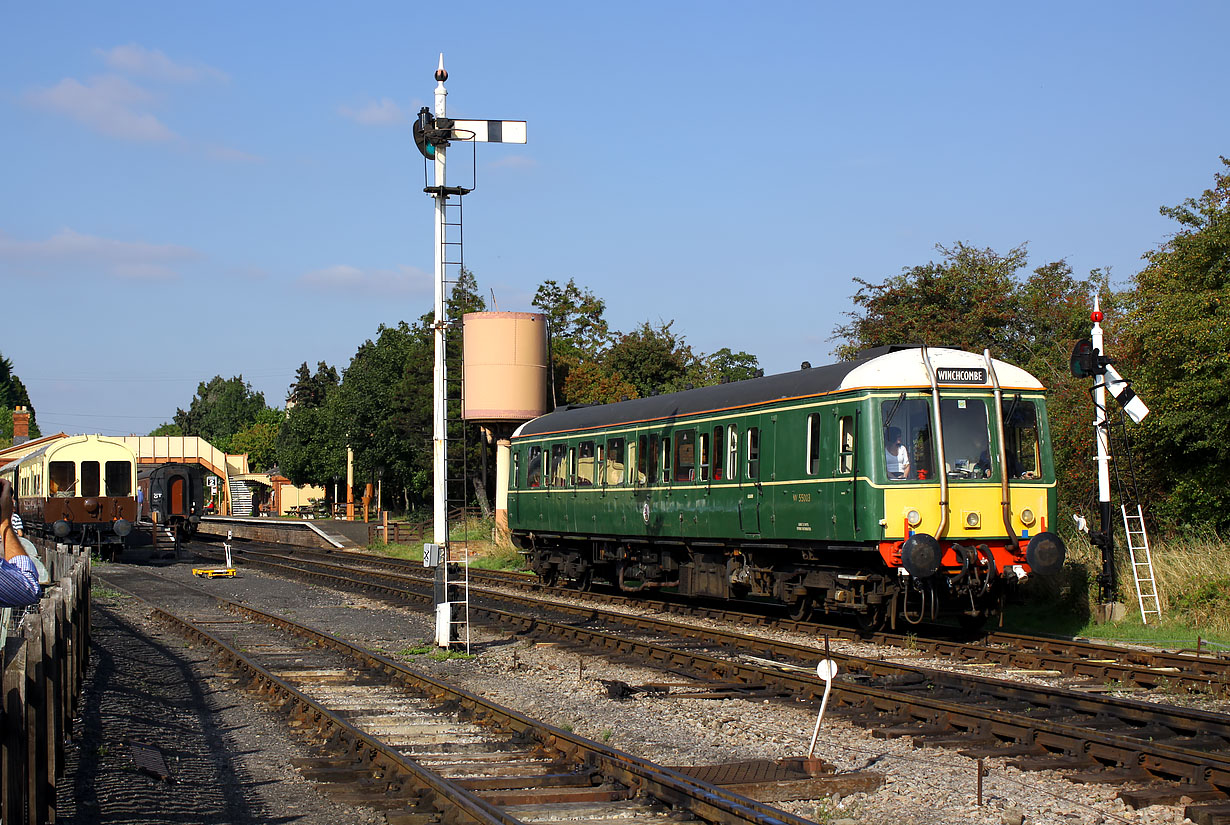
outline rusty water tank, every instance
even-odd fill
[[[524,422],[547,412],[548,360],[546,316],[538,313],[510,312],[478,312],[463,315],[464,419],[479,423]]]

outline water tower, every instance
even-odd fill
[[[508,479],[510,460],[510,436],[517,426],[546,412],[549,365],[545,314],[519,312],[477,312],[463,315],[464,420],[479,424],[486,444],[496,443],[496,525],[500,536],[507,536]]]

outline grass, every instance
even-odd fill
[[[453,525],[450,531],[450,542],[465,542],[468,547],[471,566],[476,569],[525,571],[524,560],[516,549],[495,539],[494,518],[469,518],[463,523]],[[372,542],[366,549],[370,552],[391,557],[412,560],[421,560],[423,552],[422,544],[386,544],[382,542]]]
[[[1184,648],[1196,646],[1198,638],[1215,646],[1230,647],[1230,548],[1215,533],[1150,540],[1155,576],[1162,609],[1162,619],[1151,616],[1148,624],[1143,623],[1125,544],[1120,530],[1116,537],[1116,565],[1119,577],[1118,598],[1128,609],[1127,616],[1119,622],[1097,623],[1093,609],[1098,599],[1097,576],[1101,569],[1101,556],[1083,534],[1068,538],[1068,560],[1061,576],[1051,583],[1037,578],[1026,583],[1026,605],[1009,607],[1005,616],[1005,629],[1055,633]]]
[[[98,584],[92,584],[91,589],[91,597],[97,599],[117,599],[124,598],[124,594],[114,589]]]

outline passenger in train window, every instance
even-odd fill
[[[0,564],[0,607],[18,607],[35,603],[40,599],[41,591],[38,581],[38,571],[33,561],[26,553],[16,532],[13,528],[14,501],[13,488],[9,481],[0,479],[0,537],[4,550],[4,559]]]
[[[897,427],[889,427],[885,432],[886,454],[886,470],[890,479],[898,480],[908,478],[910,464],[908,451],[901,440],[901,430]]]

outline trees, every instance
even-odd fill
[[[1230,465],[1224,458],[1230,439],[1230,160],[1222,156],[1223,171],[1215,175],[1214,185],[1199,196],[1159,211],[1179,224],[1176,233],[1157,249],[1145,255],[1146,265],[1134,278],[1134,288],[1128,299],[1128,325],[1123,337],[1123,355],[1130,368],[1121,369],[1153,411],[1142,424],[1137,448],[1148,470],[1155,515],[1172,525],[1203,524],[1223,529],[1230,525]]]
[[[30,411],[29,430],[30,439],[42,436],[36,421],[35,411],[30,401],[26,388],[21,380],[14,372],[11,360],[0,355],[0,408],[11,413],[16,406],[24,406]],[[0,416],[0,437],[11,441],[13,434],[13,424],[11,415]]]
[[[1002,256],[989,248],[981,250],[958,241],[953,247],[935,246],[942,255],[942,260],[908,268],[876,285],[855,277],[860,288],[851,298],[858,310],[846,313],[851,322],[836,329],[833,337],[847,340],[838,350],[839,358],[850,361],[863,348],[885,344],[909,343],[977,350],[989,347],[996,352],[1005,352],[1019,336],[1013,326],[1020,317],[1015,276],[1027,263],[1027,244],[1021,244]]]
[[[263,393],[253,391],[250,385],[239,375],[225,380],[217,375],[207,383],[201,382],[188,410],[178,409],[173,421],[185,435],[200,436],[224,451],[232,452],[230,441],[234,434],[247,428],[256,421],[259,413],[266,408]]]

